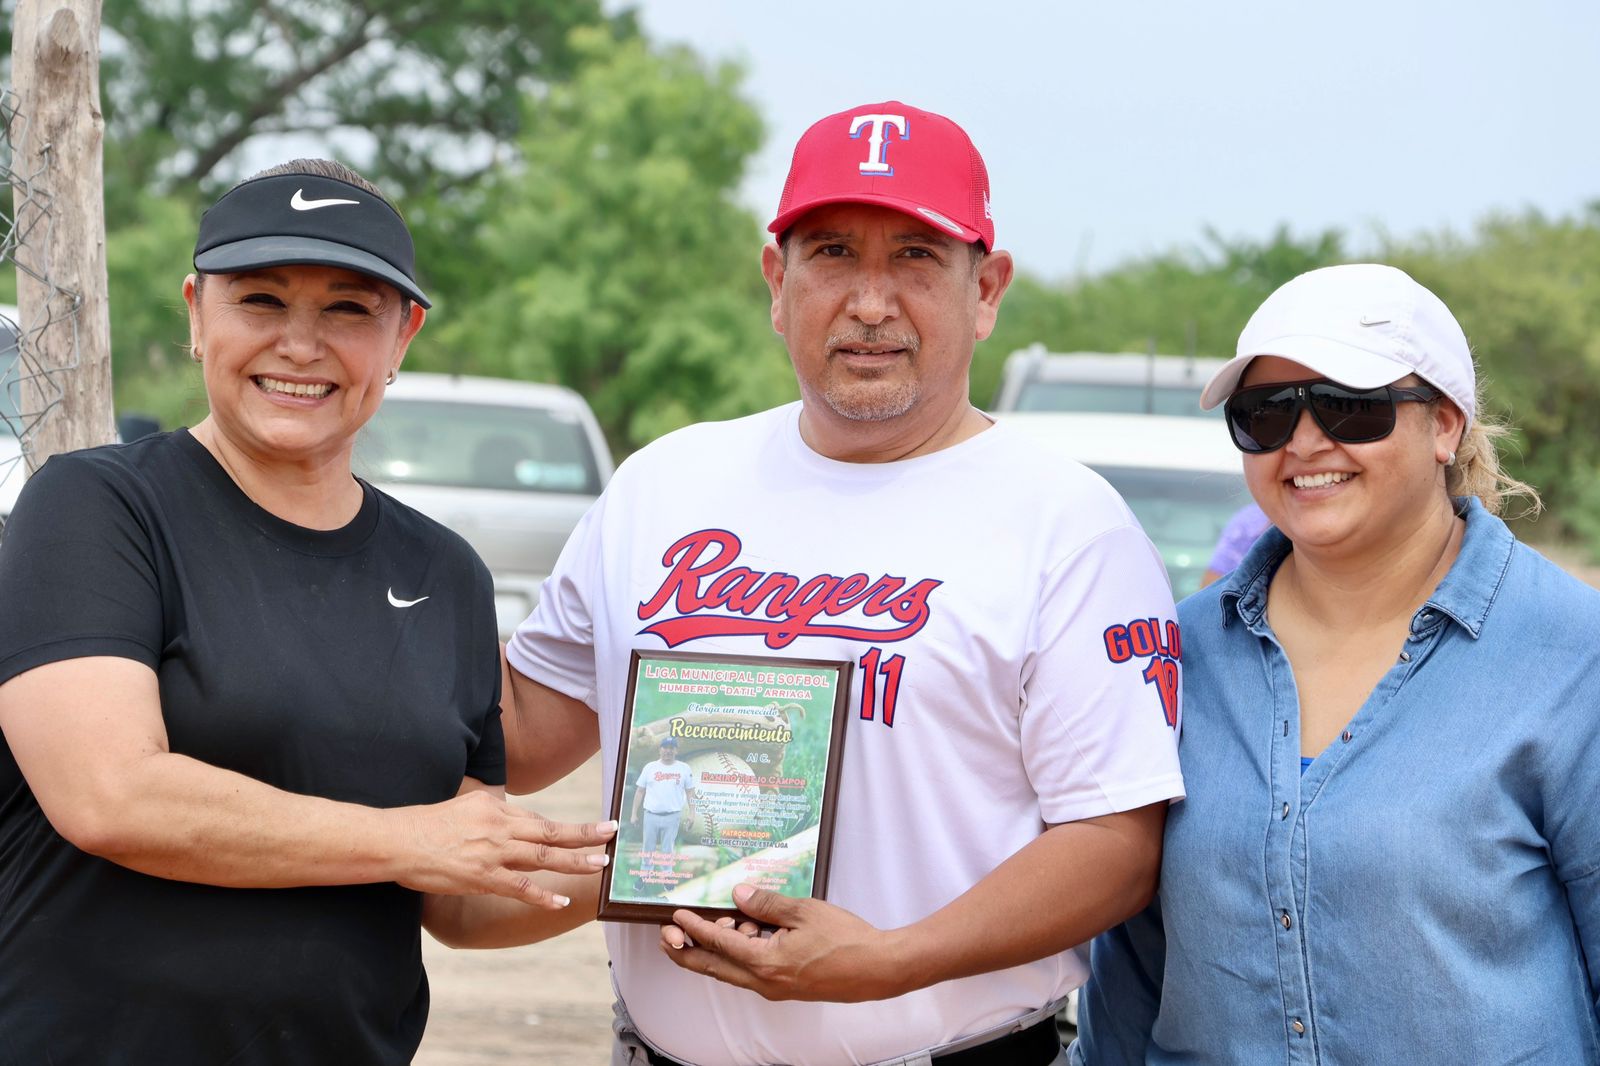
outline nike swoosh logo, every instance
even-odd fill
[[[360,201],[347,199],[331,198],[312,200],[308,200],[303,197],[303,190],[297,189],[291,198],[290,205],[295,211],[309,211],[335,205],[358,205]]]
[[[411,600],[404,600],[398,599],[390,588],[387,592],[387,598],[390,605],[397,608],[406,608],[422,602],[431,597],[425,596]]]

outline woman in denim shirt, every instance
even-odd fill
[[[1169,814],[1160,895],[1146,912],[1097,940],[1073,1062],[1090,1066],[1185,1063],[1427,1064],[1600,1063],[1600,596],[1515,540],[1496,514],[1507,495],[1537,496],[1499,471],[1492,441],[1502,431],[1479,420],[1473,361],[1459,325],[1436,296],[1395,268],[1356,264],[1309,272],[1279,288],[1249,321],[1234,358],[1207,385],[1203,406],[1227,400],[1228,430],[1242,451],[1249,490],[1274,524],[1232,573],[1179,606],[1185,649],[1183,762],[1189,797]]]

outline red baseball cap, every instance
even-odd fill
[[[893,101],[854,108],[826,117],[810,127],[797,143],[777,214],[767,229],[780,235],[810,209],[831,203],[860,203],[881,205],[920,219],[969,243],[982,240],[986,249],[994,249],[994,229],[990,208],[989,183],[983,159],[964,130],[946,117]]]

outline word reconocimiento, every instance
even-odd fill
[[[792,730],[786,726],[764,726],[742,723],[690,723],[680,716],[670,719],[670,735],[676,738],[708,740],[788,744],[793,738]]]

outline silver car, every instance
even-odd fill
[[[20,427],[18,416],[18,395],[19,381],[16,322],[17,308],[9,306],[0,306],[0,528],[2,528],[20,492],[26,473],[19,440],[16,434]]]
[[[1224,361],[1216,358],[1148,354],[1054,353],[1037,344],[1010,354],[1005,361],[1000,385],[991,410],[996,412],[1033,411],[1143,414],[1207,418],[1218,413],[1200,410],[1199,399],[1204,384]]]
[[[1103,476],[1126,502],[1162,556],[1176,600],[1197,591],[1218,539],[1231,516],[1252,500],[1244,483],[1242,460],[1223,427],[1211,421],[1162,415],[1022,412],[1000,415],[1001,422],[1032,439],[1044,453],[1079,462]]]
[[[495,379],[404,372],[387,390],[382,407],[359,435],[354,458],[356,472],[389,494],[453,529],[471,543],[493,574],[500,636],[506,639],[537,603],[540,588],[574,527],[607,483],[614,467],[607,444],[585,399],[565,387]]]

